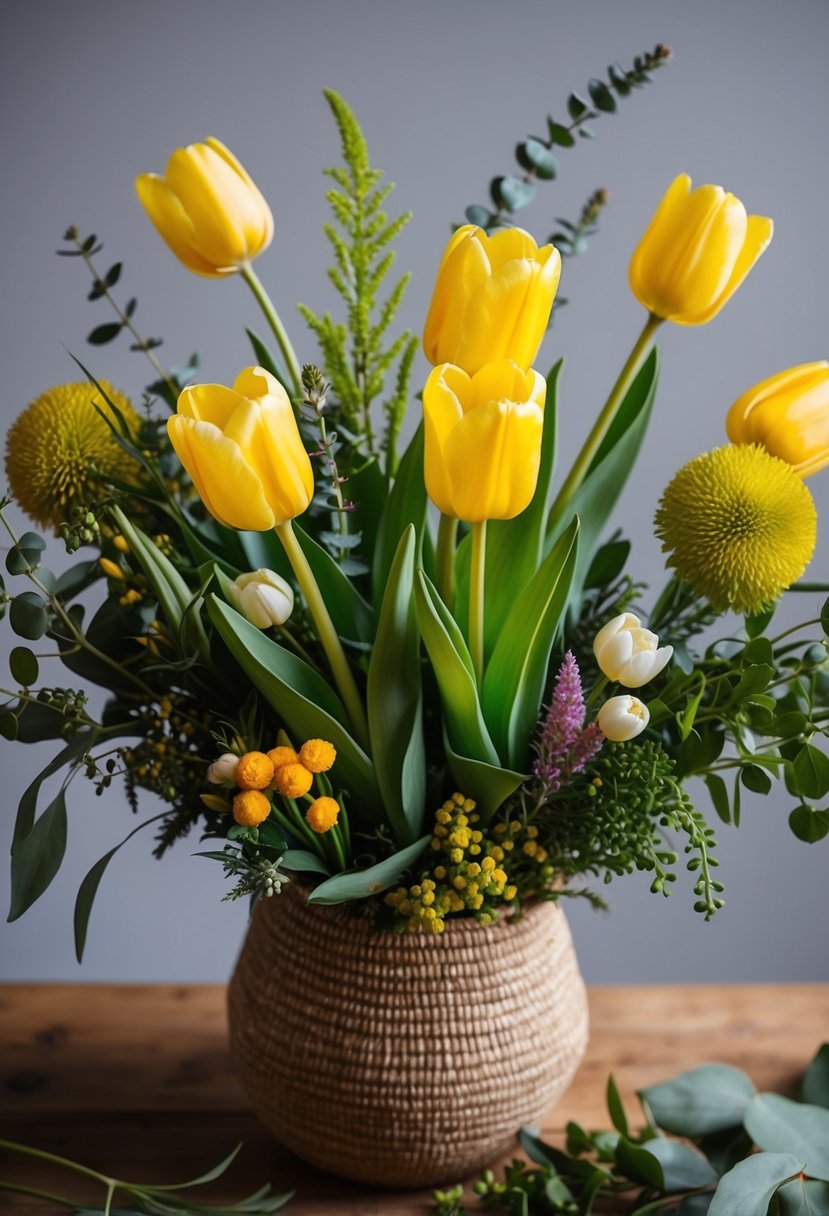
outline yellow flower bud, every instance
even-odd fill
[[[103,572],[110,578],[116,580],[124,580],[125,576],[124,573],[116,563],[102,556],[99,560],[99,565]]]
[[[673,654],[673,647],[658,647],[659,640],[657,635],[641,626],[639,618],[634,613],[626,612],[611,618],[596,635],[593,646],[594,654],[602,672],[608,679],[616,681],[629,688],[638,688],[652,679],[664,669]]]
[[[772,219],[748,215],[740,200],[717,185],[704,185],[692,191],[690,176],[682,173],[674,180],[661,201],[630,262],[629,279],[633,295],[655,316],[685,325],[702,325],[714,317],[737,289],[770,242],[773,231]]]
[[[782,371],[749,389],[732,406],[727,417],[726,427],[729,439],[736,444],[758,443],[772,455],[787,462],[802,477],[808,476],[829,464],[829,362],[819,361],[793,367]]]
[[[649,719],[649,710],[638,698],[628,695],[621,695],[609,699],[600,708],[597,715],[597,723],[603,734],[612,741],[629,741],[639,735],[647,726]]]
[[[428,495],[444,514],[470,522],[513,518],[528,506],[535,490],[539,470],[546,388],[544,378],[534,370],[524,372],[516,363],[507,360],[487,364],[471,377],[459,367],[447,364],[436,367],[427,379],[423,392],[425,435],[424,471]]]
[[[301,440],[290,398],[274,376],[261,367],[249,367],[240,373],[232,388],[214,384],[186,387],[178,399],[178,413],[168,420],[168,434],[180,460],[191,477],[208,511],[221,523],[229,527],[257,531],[269,530],[306,511],[314,492],[314,478],[310,460]]]
[[[529,234],[518,228],[501,229],[491,237],[475,226],[467,225],[458,229],[449,241],[438,270],[434,291],[424,329],[423,343],[426,356],[432,364],[453,363],[472,375],[488,362],[511,359],[525,371],[531,366],[545,333],[560,277],[561,257],[552,244],[539,248]]]
[[[210,764],[207,771],[207,780],[213,784],[236,784],[236,772],[240,758],[233,753],[224,752],[217,760]]]
[[[242,166],[225,146],[214,137],[206,141],[175,150],[170,157],[164,178],[152,173],[139,175],[135,184],[139,199],[159,233],[182,263],[191,271],[207,277],[221,277],[235,272],[265,249],[273,237],[273,218],[267,202]]]

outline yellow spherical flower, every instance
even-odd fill
[[[281,766],[274,772],[273,785],[280,794],[289,798],[298,798],[304,796],[310,789],[313,779],[312,773],[300,763],[290,763]]]
[[[233,817],[238,824],[246,826],[256,826],[268,818],[271,809],[269,800],[259,790],[247,790],[234,796],[232,807]]]
[[[300,749],[299,760],[308,770],[315,774],[328,771],[333,765],[336,759],[336,750],[330,742],[320,739],[312,739],[305,742]]]
[[[655,530],[678,577],[708,599],[715,610],[754,613],[770,604],[803,573],[814,551],[818,513],[808,490],[791,466],[755,445],[725,446],[695,458],[678,472],[664,492],[656,514]]]
[[[259,751],[251,751],[241,755],[235,769],[234,780],[241,790],[263,790],[270,784],[274,776],[274,765],[267,755]]]
[[[308,808],[305,817],[307,822],[314,832],[322,834],[330,830],[337,822],[340,809],[338,802],[332,797],[323,796],[314,800]]]
[[[129,481],[135,477],[136,464],[117,442],[105,418],[96,411],[95,404],[107,415],[108,407],[94,386],[85,381],[55,386],[37,398],[16,418],[7,435],[6,472],[11,492],[24,511],[41,527],[55,527],[70,520],[73,506],[83,505],[100,493],[108,477]],[[131,430],[137,431],[140,421],[129,400],[105,381],[101,381],[104,391],[120,411]]]
[[[267,755],[273,766],[274,771],[287,764],[299,764],[299,755],[293,748],[286,746],[278,746],[268,751]]]

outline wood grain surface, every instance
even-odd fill
[[[306,1167],[269,1139],[247,1107],[226,1049],[225,989],[221,986],[89,985],[0,985],[0,1135],[79,1160],[110,1175],[155,1183],[183,1181],[217,1163],[241,1139],[245,1145],[225,1180],[203,1191],[204,1200],[238,1199],[270,1180],[276,1190],[296,1189],[296,1197],[286,1210],[294,1216],[413,1216],[430,1212],[428,1193],[374,1191],[344,1183]],[[829,1038],[829,985],[784,986],[602,987],[590,989],[591,1039],[587,1057],[567,1095],[545,1121],[545,1134],[559,1140],[568,1118],[595,1127],[608,1125],[603,1093],[607,1074],[613,1070],[624,1098],[634,1105],[634,1090],[704,1062],[721,1061],[746,1069],[758,1087],[792,1093],[819,1043]],[[0,1154],[0,1179],[64,1193],[88,1202],[103,1199],[95,1187],[33,1161]],[[61,1211],[43,1201],[0,1193],[0,1211],[30,1216]]]

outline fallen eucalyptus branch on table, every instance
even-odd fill
[[[222,1177],[233,1163],[242,1147],[241,1143],[220,1163],[197,1178],[181,1183],[163,1185],[128,1182],[110,1177],[94,1169],[60,1156],[22,1144],[0,1139],[0,1152],[33,1158],[74,1172],[90,1179],[106,1189],[103,1205],[91,1207],[55,1193],[0,1179],[0,1190],[35,1197],[71,1210],[72,1216],[136,1216],[140,1213],[150,1216],[189,1216],[194,1213],[209,1216],[265,1216],[282,1210],[293,1196],[292,1192],[273,1196],[269,1183],[237,1203],[204,1204],[187,1198],[180,1193],[215,1181]],[[113,1207],[116,1197],[129,1203],[128,1209]]]
[[[638,1092],[646,1125],[637,1135],[632,1132],[612,1074],[607,1082],[607,1103],[612,1129],[592,1132],[571,1121],[567,1124],[565,1150],[544,1143],[534,1129],[522,1128],[517,1138],[531,1165],[517,1158],[505,1168],[502,1182],[488,1169],[472,1188],[483,1209],[506,1216],[565,1213],[583,1216],[609,1209],[601,1201],[616,1200],[612,1210],[635,1216],[669,1213],[679,1216],[827,1216],[829,1212],[829,1043],[823,1044],[806,1072],[797,1101],[772,1093],[758,1093],[748,1076],[737,1068],[719,1064],[705,1065]],[[471,1216],[464,1204],[462,1185],[433,1193],[438,1216]]]

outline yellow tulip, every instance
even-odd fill
[[[532,364],[545,333],[560,277],[561,259],[558,251],[552,244],[539,248],[531,236],[517,227],[501,230],[491,237],[475,226],[467,225],[458,229],[449,241],[438,270],[434,291],[424,329],[423,343],[426,356],[432,364],[453,363],[472,375],[488,362],[510,359],[526,371]]]
[[[428,377],[423,392],[425,436],[425,478],[428,495],[445,515],[471,522],[513,518],[528,506],[535,490],[539,469],[546,387],[545,379],[534,370],[525,371],[513,361],[507,360],[487,364],[472,376],[451,363],[437,366]]]
[[[749,389],[732,406],[727,416],[726,429],[731,442],[739,444],[759,444],[772,455],[787,462],[802,477],[808,476],[829,464],[829,362],[819,361],[786,369]]]
[[[224,526],[261,532],[278,526],[307,510],[315,489],[311,462],[301,440],[291,402],[279,382],[262,367],[250,367],[240,373],[231,389],[215,383],[185,387],[178,400],[178,413],[168,420],[168,432],[172,445],[210,513]]]
[[[209,277],[221,277],[235,272],[267,248],[273,236],[273,217],[266,201],[243,167],[228,149],[214,137],[206,141],[175,150],[170,157],[164,178],[152,173],[139,175],[135,184],[139,199],[160,234],[183,264],[194,273]]]
[[[737,289],[771,240],[773,229],[772,219],[748,215],[740,200],[717,185],[704,185],[692,191],[690,176],[681,173],[674,181],[665,194],[630,261],[629,280],[633,294],[654,316],[685,325],[700,325],[713,318]]]

